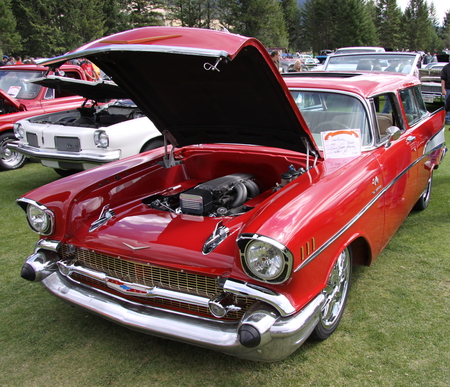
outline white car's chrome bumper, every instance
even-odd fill
[[[69,152],[37,148],[24,144],[20,144],[19,141],[12,141],[7,144],[8,148],[29,157],[41,160],[60,161],[79,163],[90,163],[103,164],[118,160],[120,159],[121,151],[117,150],[99,151],[98,153],[91,151]]]

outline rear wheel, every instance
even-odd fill
[[[11,140],[17,139],[10,133],[7,132],[0,134],[0,170],[12,170],[20,168],[25,164],[26,160],[26,156],[20,153],[11,150],[6,147],[7,143]]]
[[[425,189],[421,195],[419,199],[414,206],[414,210],[421,211],[427,208],[429,205],[431,195],[432,185],[433,176],[433,172],[432,172]]]
[[[351,282],[352,264],[352,260],[350,248],[347,248],[341,252],[329,276],[327,284],[323,292],[325,296],[325,302],[322,308],[319,321],[314,330],[313,337],[320,340],[325,340],[336,330],[344,311],[348,297]]]

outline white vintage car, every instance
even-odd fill
[[[162,146],[164,141],[161,134],[153,124],[116,84],[106,81],[96,83],[70,79],[63,79],[49,76],[35,81],[48,87],[69,90],[85,97],[86,101],[80,108],[36,116],[18,121],[14,127],[15,136],[18,140],[8,144],[9,148],[39,161],[45,166],[53,168],[62,176],[88,169]],[[104,102],[111,99],[115,101],[108,103]]]

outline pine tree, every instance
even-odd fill
[[[13,53],[18,52],[21,48],[20,36],[16,29],[16,20],[12,12],[11,7],[10,0],[0,0],[0,52],[1,58],[4,53]]]
[[[380,45],[386,49],[395,50],[401,49],[402,41],[401,25],[402,13],[395,0],[376,0],[376,14],[375,25],[377,30],[377,34],[379,38]]]
[[[12,0],[12,8],[16,18],[19,32],[22,38],[23,54],[33,56],[42,57],[58,55],[83,44],[98,38],[104,35],[104,25],[105,19],[102,11],[102,0]]]
[[[410,0],[408,6],[406,7],[403,19],[404,31],[403,30],[405,47],[411,50],[422,51],[426,50],[431,51],[429,46],[435,32],[429,14],[427,3],[423,0]]]
[[[288,36],[281,6],[278,0],[218,0],[219,14],[219,19],[222,25],[232,32],[259,39],[262,43],[268,47],[288,47]]]

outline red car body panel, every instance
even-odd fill
[[[26,194],[18,203],[26,210],[37,206],[52,213],[53,229],[43,232],[34,254],[27,259],[24,270],[31,280],[41,279],[50,292],[65,300],[133,328],[255,360],[279,360],[294,351],[325,318],[328,300],[342,306],[331,331],[336,329],[346,300],[335,300],[328,289],[335,278],[344,253],[351,250],[354,264],[370,265],[384,248],[415,204],[423,200],[428,204],[432,173],[444,156],[443,129],[444,112],[423,113],[415,122],[404,109],[400,93],[420,87],[420,81],[410,76],[359,75],[330,77],[322,74],[282,79],[262,45],[256,40],[215,31],[157,27],[129,31],[91,43],[66,56],[49,60],[53,65],[81,53],[108,67],[109,55],[117,55],[117,46],[127,46],[123,52],[146,51],[151,57],[156,52],[170,55],[170,48],[196,49],[198,55],[209,49],[227,52],[227,59],[239,62],[249,53],[267,62],[260,74],[272,87],[273,95],[264,94],[263,98],[275,99],[273,115],[279,119],[279,127],[269,118],[266,126],[255,116],[268,113],[254,108],[249,100],[247,114],[234,117],[233,104],[225,107],[231,117],[220,116],[230,124],[235,117],[246,125],[245,130],[230,131],[238,136],[240,144],[233,144],[233,136],[224,144],[226,136],[214,116],[205,136],[217,136],[221,141],[194,143],[202,134],[202,116],[190,115],[185,128],[179,116],[164,117],[167,105],[152,102],[141,89],[136,89],[134,99],[166,133],[173,134],[183,145],[153,150],[60,180]],[[362,147],[361,155],[348,159],[326,159],[305,119],[291,93],[299,90],[324,92],[328,95],[351,96],[365,108],[373,140]],[[153,308],[153,299],[141,298],[162,288],[170,301],[187,300],[189,291],[164,287],[165,279],[153,287],[137,280],[148,267],[216,281],[225,298],[242,297],[255,301],[240,319],[214,318],[204,310],[185,310],[178,304]],[[195,190],[198,200],[208,186],[218,186],[236,176],[252,190],[248,177],[258,185],[258,193],[248,196],[235,213],[225,203],[212,210],[198,214],[183,207]],[[255,241],[272,245],[284,254],[285,277],[263,278],[250,271],[247,248]],[[375,140],[378,129],[374,100],[387,93],[395,94],[397,128],[391,129],[386,137]],[[113,268],[83,267],[85,253],[90,259],[132,266],[132,273],[120,277]],[[128,84],[131,77],[126,70],[117,69],[113,77],[121,87],[131,92],[139,83]],[[283,173],[292,169],[303,172],[287,184],[283,184]],[[212,315],[217,302],[230,309],[240,306],[212,299],[208,303]],[[210,90],[198,79],[193,91]],[[265,135],[258,137],[253,122],[263,126]],[[58,263],[60,270],[42,268],[40,260],[49,265]],[[70,276],[74,273],[91,278],[91,282]],[[246,335],[257,330],[255,342]],[[173,150],[173,163],[164,163]],[[191,302],[206,305],[204,298]],[[142,47],[158,43],[165,47]],[[319,104],[309,112],[320,112]],[[134,310],[135,303],[140,305],[140,313]],[[187,96],[187,105],[195,97]],[[162,67],[160,77],[167,76]],[[227,66],[218,69],[226,73]],[[188,85],[193,78],[186,76]],[[281,112],[274,108],[283,105]]]

